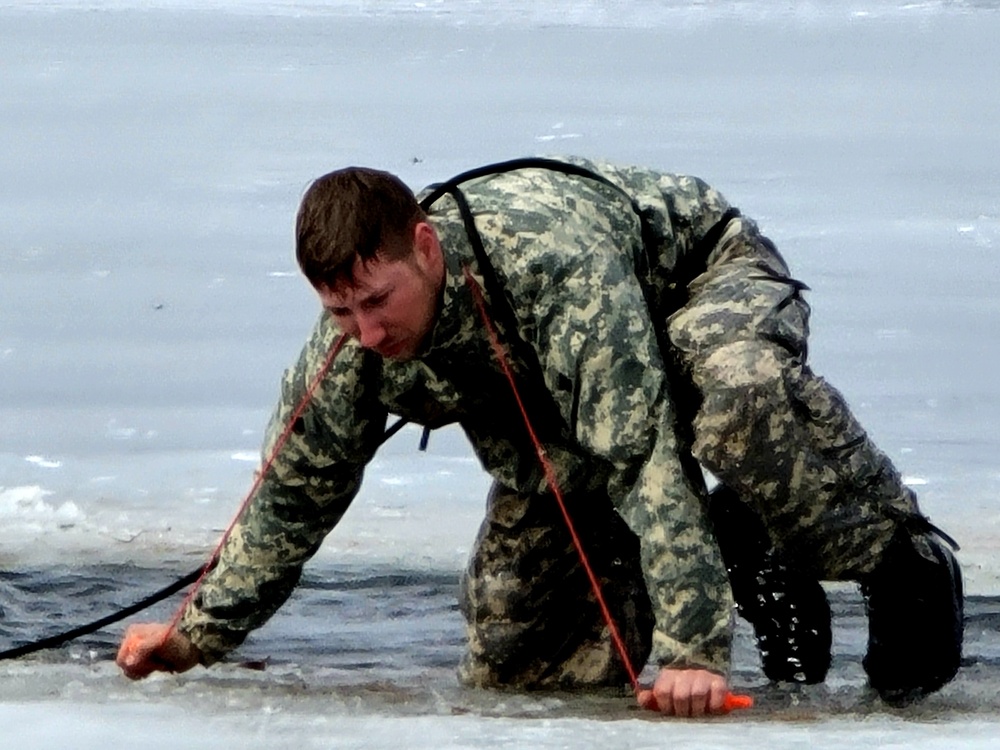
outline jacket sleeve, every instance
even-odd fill
[[[639,244],[638,222],[626,204],[608,221],[606,197],[592,197],[606,208],[588,205],[588,196],[576,193],[568,204],[550,203],[547,231],[528,235],[513,228],[525,224],[513,199],[510,211],[483,216],[480,230],[510,247],[517,235],[517,253],[507,253],[502,263],[507,288],[517,300],[520,332],[536,349],[547,385],[581,448],[612,466],[608,490],[619,512],[640,540],[642,565],[657,621],[653,636],[652,658],[661,666],[698,667],[728,673],[732,624],[732,599],[727,575],[707,518],[704,483],[694,464],[682,461],[664,361],[632,260]]]
[[[304,563],[316,552],[326,535],[337,523],[358,491],[364,467],[381,441],[386,414],[378,402],[378,374],[354,342],[345,343],[302,414],[294,423],[288,438],[222,548],[216,564],[183,614],[179,627],[202,652],[206,665],[218,660],[244,640],[249,631],[261,626],[286,600],[298,582]],[[295,366],[285,372],[280,399],[267,428],[262,453],[265,463],[339,335],[327,315],[322,316]]]

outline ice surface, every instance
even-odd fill
[[[650,750],[665,746],[695,746],[709,750],[728,750],[738,742],[742,747],[790,750],[806,746],[834,750],[854,750],[859,747],[876,747],[882,750],[994,750],[1000,724],[979,719],[959,725],[924,724],[890,720],[872,723],[843,720],[826,722],[819,737],[816,726],[808,722],[773,725],[715,722],[660,723],[638,720],[602,721],[582,718],[554,719],[541,716],[530,718],[483,718],[472,716],[393,716],[302,714],[274,708],[247,713],[232,710],[213,715],[182,713],[177,708],[155,704],[122,708],[113,704],[83,703],[61,707],[57,715],[36,704],[0,705],[0,721],[29,747],[56,747],[72,736],[74,750],[100,750],[118,746],[141,747],[156,750],[218,748],[220,743],[246,748],[306,750],[313,748],[391,748],[404,746],[413,750],[464,750],[502,748],[598,750]]]

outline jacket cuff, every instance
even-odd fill
[[[661,668],[682,669],[705,669],[728,677],[731,667],[731,629],[726,628],[726,632],[713,635],[695,644],[684,644],[662,632],[654,631],[651,655],[650,659]]]
[[[246,633],[227,630],[192,607],[188,607],[178,625],[177,630],[188,638],[200,652],[200,663],[205,666],[209,666],[220,661],[244,641]]]

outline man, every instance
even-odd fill
[[[887,702],[903,703],[942,687],[958,670],[962,635],[962,583],[956,562],[885,455],[873,445],[837,393],[805,363],[809,307],[775,247],[713,189],[694,178],[589,162],[527,159],[475,170],[425,192],[420,202],[392,175],[354,167],[316,179],[302,201],[297,221],[297,257],[325,309],[299,361],[287,374],[263,452],[268,457],[338,336],[349,336],[314,394],[176,630],[160,625],[134,626],[118,659],[129,677],[214,663],[269,617],[293,590],[302,568],[354,497],[390,412],[431,427],[459,422],[495,482],[461,591],[470,645],[459,671],[463,682],[478,686],[565,687],[622,684],[627,669],[616,652],[553,495],[560,491],[633,665],[654,661],[661,667],[652,687],[639,693],[640,704],[682,717],[721,712],[728,691],[732,603],[755,627],[766,675],[776,680],[821,682],[830,663],[830,613],[819,580],[858,580],[866,593],[871,631],[865,665],[871,684]],[[520,398],[552,471],[541,465],[516,398]],[[708,494],[701,465],[722,481]],[[503,352],[495,356],[489,329],[496,328]]]

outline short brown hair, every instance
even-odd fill
[[[301,270],[314,287],[331,287],[340,280],[353,281],[353,265],[357,257],[366,262],[378,255],[391,259],[406,257],[412,252],[412,229],[425,217],[412,192],[399,178],[387,172],[359,167],[348,167],[322,176],[313,182],[302,199],[296,222],[296,254]]]

